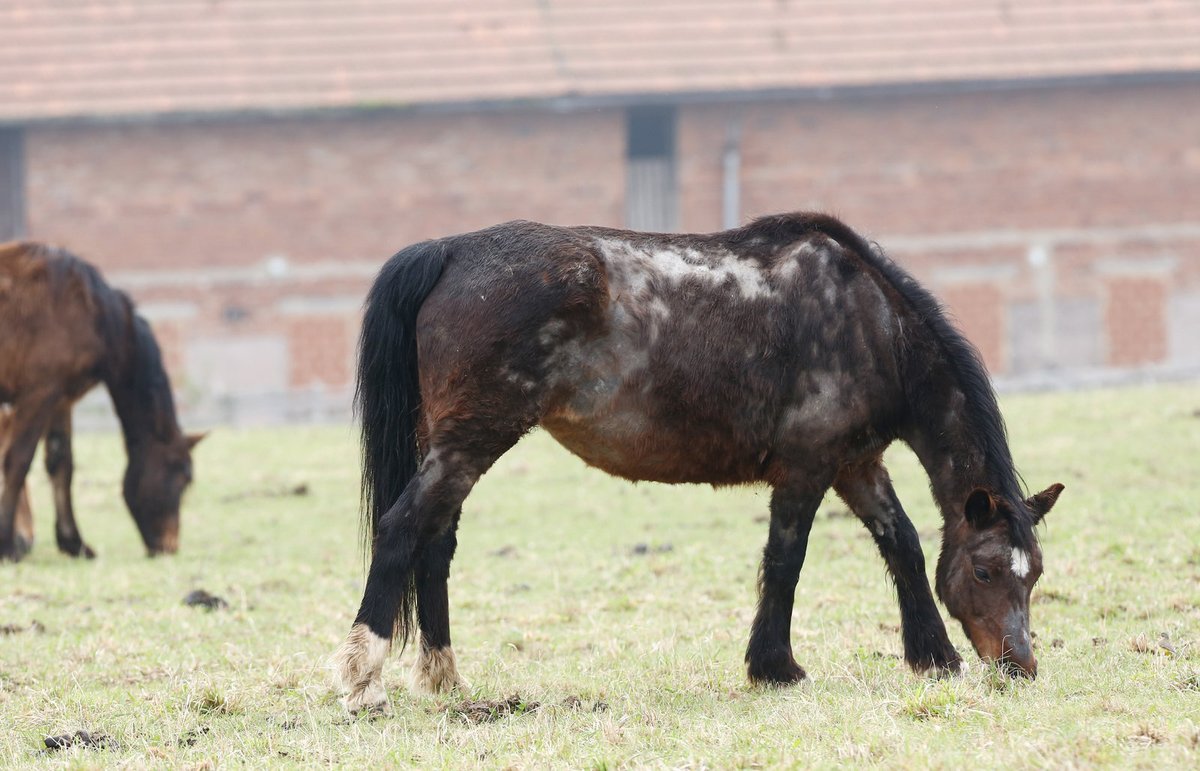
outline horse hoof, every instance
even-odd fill
[[[941,651],[935,654],[929,654],[922,656],[906,656],[906,662],[914,672],[921,674],[928,673],[939,679],[951,677],[960,674],[963,668],[963,660],[952,647],[947,651]]]
[[[14,534],[14,544],[13,548],[16,556],[14,561],[18,561],[30,553],[32,549],[33,543],[32,538],[27,538],[19,534]]]
[[[805,680],[807,675],[804,669],[793,660],[783,664],[772,666],[757,666],[753,664],[748,664],[748,677],[752,684],[758,686],[790,686]]]
[[[20,561],[30,552],[30,545],[24,542],[21,538],[17,537],[11,545],[7,547],[0,547],[0,562],[11,562],[15,563]]]
[[[345,695],[342,699],[342,703],[349,713],[357,715],[362,713],[386,715],[391,711],[388,702],[386,692],[380,680],[375,680],[362,689],[357,689]]]
[[[450,645],[433,649],[427,649],[423,647],[411,673],[410,688],[415,693],[433,695],[455,691],[465,692],[469,689],[457,672],[455,655]]]
[[[352,628],[346,640],[333,658],[333,665],[338,683],[345,696],[342,702],[351,713],[366,711],[387,711],[387,698],[381,676],[382,667],[390,649],[390,640],[378,636],[364,624],[356,623]]]
[[[58,547],[61,552],[71,557],[76,558],[95,559],[96,553],[88,545],[80,540],[66,542],[59,542]]]

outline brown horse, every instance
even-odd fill
[[[32,523],[23,533],[17,511],[37,443],[45,436],[45,463],[52,482],[56,511],[56,539],[60,550],[73,556],[94,557],[94,551],[83,542],[75,522],[70,490],[73,468],[71,411],[75,402],[100,381],[107,386],[123,431],[128,461],[123,487],[125,499],[150,554],[176,552],[178,545],[180,499],[192,476],[191,450],[200,437],[183,435],[177,422],[170,386],[155,339],[147,322],[137,315],[127,295],[108,286],[94,267],[66,252],[33,243],[0,243],[0,402],[13,405],[8,446],[2,455],[3,489],[0,493],[0,559],[20,560],[32,545]]]
[[[794,594],[817,507],[831,485],[870,530],[897,588],[906,661],[916,670],[956,671],[962,666],[934,602],[916,530],[898,500],[880,457],[897,438],[912,447],[925,469],[945,523],[937,592],[982,657],[1031,678],[1037,672],[1029,634],[1029,595],[1043,568],[1034,527],[1057,500],[1060,484],[1027,499],[1013,464],[995,395],[978,355],[916,281],[847,226],[825,215],[793,214],[763,218],[744,228],[707,235],[666,235],[518,222],[408,247],[386,263],[370,292],[361,336],[357,402],[362,421],[365,530],[374,550],[362,602],[349,636],[335,658],[351,711],[387,704],[380,671],[396,635],[403,646],[416,622],[421,643],[413,684],[435,692],[460,683],[450,643],[447,583],[462,503],[480,474],[536,424],[591,465],[629,480],[771,485],[770,526],[759,578],[759,603],[746,655],[747,674],[753,682],[792,683],[805,678],[789,643]]]

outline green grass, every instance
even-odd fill
[[[33,490],[39,540],[26,562],[1,566],[0,621],[25,630],[0,637],[0,764],[182,766],[253,764],[418,765],[423,767],[822,766],[841,764],[917,767],[1197,767],[1200,757],[1200,387],[1194,385],[1004,398],[1016,458],[1031,488],[1062,480],[1068,488],[1043,531],[1046,572],[1034,593],[1033,619],[1041,673],[1036,683],[1010,682],[979,664],[957,627],[951,638],[973,665],[961,678],[937,681],[914,675],[899,660],[898,614],[882,564],[865,530],[832,498],[822,507],[797,595],[792,642],[811,679],[792,689],[751,689],[743,678],[742,655],[753,608],[757,557],[765,537],[766,490],[630,485],[587,468],[543,435],[533,434],[489,472],[467,501],[451,585],[452,625],[459,665],[477,700],[520,696],[517,713],[473,725],[456,708],[462,697],[411,697],[404,688],[412,653],[390,660],[384,674],[395,712],[387,718],[346,717],[330,687],[326,661],[346,633],[360,597],[363,569],[357,549],[357,455],[350,429],[217,430],[198,450],[196,486],[186,502],[181,555],[149,561],[118,495],[122,452],[116,435],[79,437],[76,500],[83,535],[101,554],[95,562],[72,561],[54,551],[49,490],[39,472]],[[912,454],[897,446],[889,458],[898,489],[923,538],[932,571],[939,523]],[[80,729],[107,734],[117,746],[43,753],[43,738]],[[223,596],[231,607],[211,613],[180,604],[195,587]],[[1167,655],[1155,642],[1168,631],[1179,655]],[[305,482],[308,496],[268,496]]]

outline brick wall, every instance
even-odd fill
[[[95,262],[136,297],[154,323],[185,402],[217,393],[321,392],[346,397],[362,297],[379,264],[399,247],[423,238],[459,232],[514,218],[622,225],[625,189],[624,112],[617,108],[565,113],[538,111],[434,116],[364,115],[165,124],[42,126],[26,130],[28,230],[32,236],[63,244]],[[997,375],[1153,366],[1200,367],[1200,145],[1200,92],[1189,86],[1159,85],[682,106],[678,114],[679,215],[682,229],[708,231],[722,227],[723,152],[731,137],[738,138],[740,217],[813,207],[835,213],[880,242],[942,297]]]
[[[598,111],[585,114],[489,114],[448,117],[376,117],[216,122],[190,124],[48,127],[29,131],[26,144],[28,221],[30,233],[76,244],[110,270],[254,265],[279,254],[299,264],[383,258],[411,241],[473,229],[509,219],[537,217],[556,222],[595,221],[618,224],[623,212],[623,124],[621,111]]]
[[[316,390],[343,396],[349,387],[362,298],[379,265],[399,248],[421,239],[470,230],[514,218],[621,225],[624,201],[624,121],[620,109],[582,114],[500,113],[447,117],[363,115],[358,117],[256,120],[170,124],[44,126],[26,131],[28,229],[31,237],[65,245],[100,266],[113,281],[131,292],[157,329],[169,369],[185,403],[206,397]]]
[[[688,107],[681,116],[681,223],[686,230],[709,230],[720,226],[721,153],[732,125],[741,132],[740,180],[742,217],[791,209],[818,209],[835,213],[874,238],[941,296],[997,375],[1131,366],[1200,366],[1200,337],[1185,330],[1200,327],[1200,91],[1192,85],[1070,88],[950,95],[916,95],[789,103]]]

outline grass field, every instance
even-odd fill
[[[118,494],[123,454],[116,435],[82,436],[77,443],[76,498],[81,530],[101,556],[94,562],[71,561],[54,550],[49,489],[39,471],[33,490],[39,542],[20,565],[1,565],[0,640],[0,765],[113,765],[195,767],[253,764],[413,765],[425,767],[822,766],[841,764],[917,767],[1197,767],[1200,763],[1200,385],[1004,398],[1015,456],[1031,488],[1062,480],[1068,488],[1042,532],[1046,572],[1034,593],[1033,619],[1041,676],[1034,683],[1006,681],[980,665],[956,624],[950,635],[973,665],[959,678],[937,681],[914,675],[899,660],[898,612],[882,564],[865,530],[831,497],[821,509],[797,595],[792,642],[811,680],[791,690],[753,689],[745,682],[741,660],[753,608],[758,553],[765,538],[766,490],[630,485],[587,468],[540,433],[529,437],[486,476],[467,501],[451,583],[452,626],[460,667],[475,700],[515,698],[512,714],[481,715],[463,707],[463,696],[413,698],[405,690],[411,651],[385,668],[392,716],[348,718],[331,689],[325,661],[349,629],[364,575],[357,547],[357,453],[350,429],[217,430],[197,451],[197,483],[185,504],[181,554],[149,561]],[[898,489],[921,533],[932,573],[940,524],[912,454],[897,446],[889,458]],[[44,751],[43,738],[84,729],[110,738],[107,747]],[[198,587],[226,598],[230,607],[210,612],[181,604]],[[1174,642],[1174,656],[1157,645],[1162,631]]]

